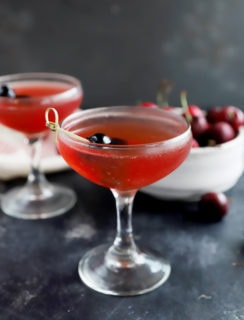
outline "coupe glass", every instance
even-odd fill
[[[31,161],[30,172],[27,179],[27,183],[23,186],[14,188],[3,195],[1,205],[3,212],[14,217],[26,219],[36,219],[47,218],[59,215],[67,211],[75,204],[76,196],[72,190],[63,186],[54,185],[49,183],[40,169],[40,153],[41,141],[49,134],[49,130],[46,126],[45,119],[45,111],[49,106],[54,107],[58,110],[61,120],[80,107],[83,96],[83,92],[81,84],[79,80],[71,76],[62,74],[50,73],[20,73],[0,76],[0,85],[2,92],[8,88],[9,96],[0,96],[0,123],[23,134],[26,142],[30,148]],[[18,165],[18,159],[16,159],[16,165]],[[11,93],[14,89],[14,94]]]
[[[69,116],[62,123],[61,127],[58,126],[58,113],[54,110],[47,110],[46,117],[48,126],[53,130],[57,130],[57,143],[59,152],[71,167],[82,176],[95,183],[111,190],[116,202],[117,214],[117,231],[115,239],[112,245],[101,245],[86,253],[79,263],[78,269],[80,277],[86,285],[101,293],[123,296],[143,294],[156,288],[167,280],[171,269],[170,264],[157,254],[140,249],[133,238],[132,221],[132,211],[133,199],[139,189],[164,177],[178,167],[188,155],[191,145],[191,131],[184,118],[168,111],[131,106],[118,106],[88,109]],[[97,133],[102,133],[111,138],[111,143],[107,144],[91,142],[88,138]],[[55,124],[47,118],[54,112],[56,116]]]

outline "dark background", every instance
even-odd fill
[[[240,0],[231,1],[213,0],[196,1],[192,0],[93,0],[55,0],[49,1],[27,0],[0,0],[0,74],[17,72],[38,71],[52,71],[72,74],[82,81],[85,92],[84,107],[118,104],[134,104],[141,100],[155,100],[158,83],[162,79],[170,79],[176,84],[170,102],[175,105],[179,103],[179,90],[184,89],[188,91],[188,103],[197,103],[204,107],[212,105],[234,104],[240,107],[244,106],[244,43],[243,39],[244,21],[244,2]]]

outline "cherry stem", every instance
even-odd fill
[[[156,101],[157,101],[157,105],[161,107],[165,107],[169,105],[168,103],[168,99],[170,94],[172,90],[174,85],[173,82],[172,82],[168,80],[162,80],[159,84]]]
[[[186,96],[187,96],[187,95],[186,91],[182,90],[180,95],[180,99],[183,111],[185,115],[186,119],[188,123],[191,123],[192,119],[192,116],[189,111],[189,108]]]
[[[58,132],[62,132],[66,134],[72,138],[77,140],[77,139],[83,142],[87,143],[88,141],[89,140],[85,138],[77,135],[64,129],[59,126],[59,116],[57,110],[54,108],[50,107],[46,109],[45,114],[46,121],[46,125],[50,130],[55,132],[56,136],[55,137],[55,141],[57,141],[57,136]],[[54,118],[54,122],[49,120],[49,117],[51,112],[53,112]]]

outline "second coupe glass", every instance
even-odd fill
[[[44,175],[40,170],[40,146],[42,139],[46,136],[48,128],[46,126],[44,114],[47,107],[54,107],[58,110],[61,120],[80,107],[83,96],[83,91],[80,81],[72,76],[54,73],[22,73],[0,76],[0,85],[1,89],[0,104],[0,122],[4,125],[8,127],[24,134],[25,139],[30,148],[31,158],[30,172],[27,179],[27,183],[23,186],[15,188],[4,194],[2,198],[1,205],[3,212],[11,216],[24,219],[39,219],[48,218],[62,214],[71,208],[74,204],[76,200],[76,195],[72,190],[64,186],[54,185],[48,182]],[[16,166],[18,161],[16,158]]]

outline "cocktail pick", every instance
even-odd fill
[[[59,122],[59,116],[58,111],[54,108],[50,107],[46,109],[45,113],[46,125],[51,131],[55,132],[55,141],[57,141],[57,135],[59,131],[60,131],[75,139],[79,140],[86,143],[90,141],[85,138],[75,134],[60,127]],[[54,116],[54,122],[49,120],[50,112],[53,112]]]

